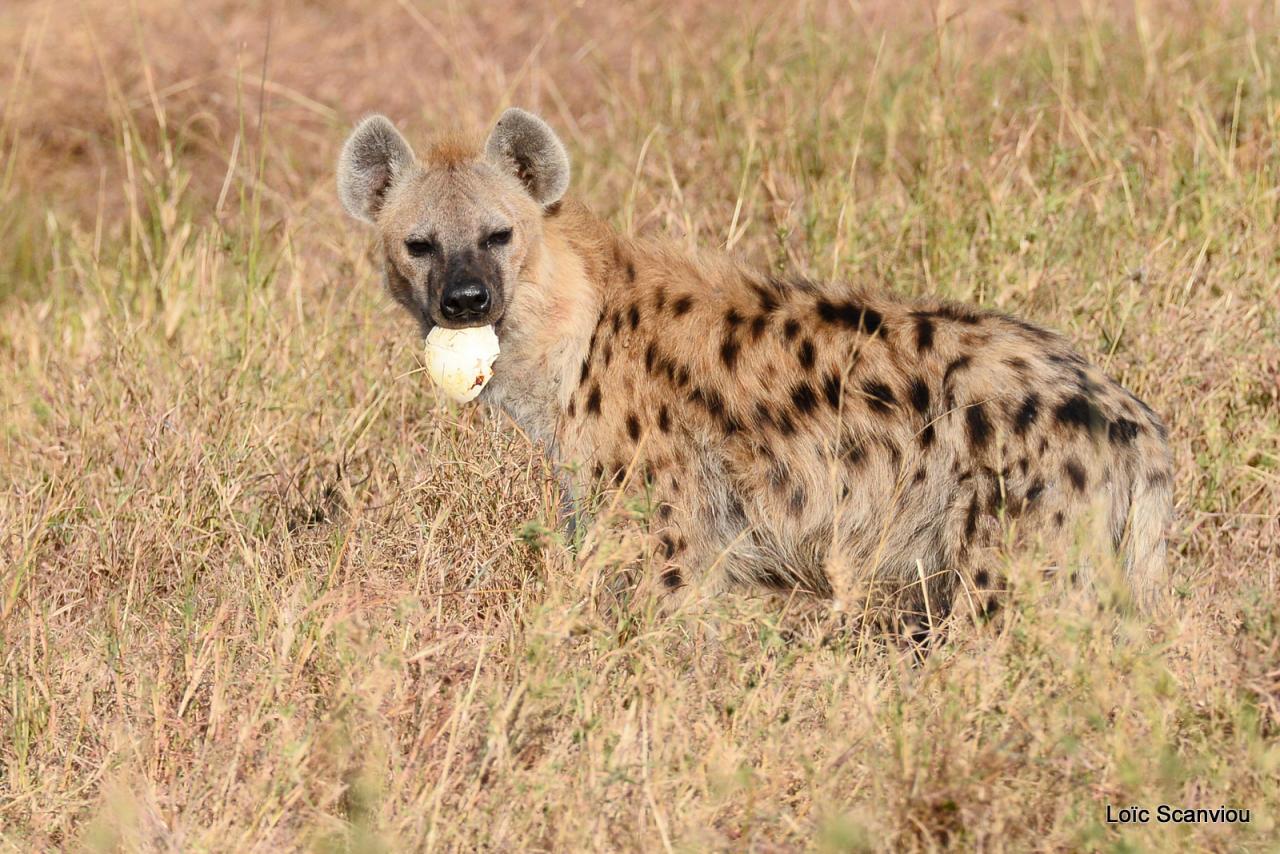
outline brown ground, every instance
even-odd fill
[[[906,13],[897,4],[348,2],[8,1],[0,11],[0,841],[11,850],[83,847],[136,850],[675,849],[1267,849],[1280,831],[1280,520],[1280,13],[1273,3],[942,4]],[[622,229],[729,247],[765,265],[983,302],[1061,329],[1169,420],[1178,468],[1170,613],[1139,621],[1021,586],[1003,626],[958,634],[921,667],[882,647],[832,645],[821,606],[742,597],[664,618],[646,600],[603,609],[597,592],[632,545],[616,518],[589,533],[606,547],[577,560],[552,530],[556,500],[538,451],[492,416],[439,404],[418,373],[411,327],[380,291],[368,234],[340,216],[331,167],[346,130],[363,111],[384,111],[416,137],[451,126],[480,129],[510,103],[541,111],[571,147],[577,192]],[[1104,807],[1131,804],[1251,808],[1250,825],[1108,827]]]

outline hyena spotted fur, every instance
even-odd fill
[[[908,301],[851,285],[772,277],[718,254],[695,255],[658,243],[622,236],[580,204],[564,198],[570,165],[562,144],[543,120],[515,108],[503,114],[482,149],[444,140],[417,157],[389,121],[377,115],[362,122],[347,141],[339,166],[339,194],[349,213],[377,226],[389,291],[419,322],[422,329],[494,324],[502,350],[480,399],[503,409],[577,479],[577,490],[621,479],[655,498],[650,540],[660,583],[676,597],[691,586],[805,591],[849,604],[877,590],[916,632],[960,602],[959,592],[996,589],[996,550],[1018,541],[1096,540],[1120,557],[1136,602],[1149,607],[1165,587],[1164,532],[1170,514],[1171,468],[1164,425],[1150,408],[1079,355],[1064,338],[1025,321],[947,301]],[[978,610],[994,607],[995,598],[978,595]]]

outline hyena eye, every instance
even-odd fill
[[[482,240],[483,247],[487,249],[503,246],[508,244],[512,237],[512,230],[509,228],[493,232]]]
[[[437,250],[436,244],[432,240],[410,239],[405,242],[405,247],[410,255],[416,257],[424,257],[434,255]]]

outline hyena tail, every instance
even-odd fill
[[[1166,569],[1166,533],[1172,514],[1172,498],[1170,478],[1166,476],[1151,477],[1140,474],[1134,480],[1128,502],[1118,502],[1128,506],[1116,508],[1119,518],[1113,518],[1113,530],[1135,604],[1141,611],[1150,612],[1157,607],[1167,590],[1168,575]]]

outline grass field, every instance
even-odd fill
[[[0,7],[0,839],[3,850],[255,851],[552,850],[1276,850],[1280,820],[1280,4],[1272,2],[714,3],[231,2],[9,0]],[[976,301],[1058,328],[1167,418],[1178,469],[1169,608],[1148,620],[1019,586],[1000,626],[960,630],[921,665],[887,646],[833,644],[822,604],[740,595],[664,617],[642,596],[618,606],[597,595],[629,549],[626,524],[605,518],[587,535],[602,546],[581,558],[555,530],[557,495],[540,451],[496,415],[439,402],[420,373],[413,325],[382,291],[372,237],[340,214],[332,166],[350,124],[367,110],[386,112],[417,141],[454,125],[480,132],[510,103],[541,111],[571,148],[575,192],[621,229],[727,248],[770,267]],[[1247,807],[1248,825],[1106,825],[1105,807]]]

